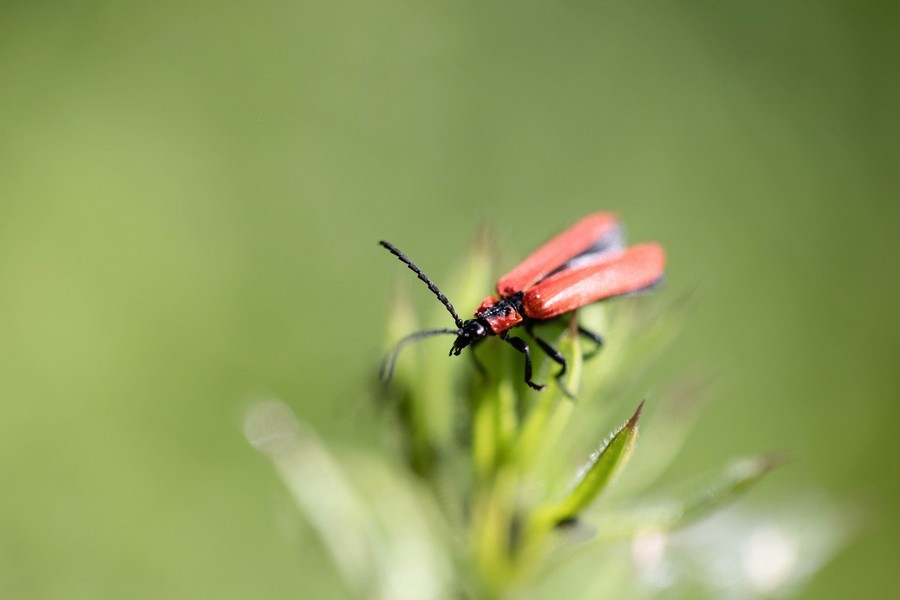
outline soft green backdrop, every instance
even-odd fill
[[[802,594],[809,598],[882,597],[896,585],[900,534],[898,283],[900,51],[897,4],[889,2],[619,3],[598,2],[264,1],[29,1],[0,3],[0,596],[7,598],[300,598],[337,594],[337,581],[313,541],[297,547],[287,500],[269,466],[240,434],[240,412],[253,397],[277,395],[331,436],[345,438],[370,391],[382,348],[383,316],[391,282],[408,275],[374,243],[386,237],[410,252],[436,279],[450,271],[481,224],[493,225],[509,263],[578,217],[601,208],[619,211],[635,240],[660,239],[670,252],[669,294],[696,288],[699,302],[662,368],[717,374],[715,397],[676,468],[680,474],[713,468],[730,456],[775,448],[793,448],[799,459],[770,478],[746,502],[763,508],[818,493],[862,517],[860,534]]]

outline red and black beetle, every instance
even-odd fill
[[[436,329],[416,332],[400,340],[386,366],[385,373],[389,378],[397,353],[409,342],[434,335],[449,334],[457,336],[450,350],[450,355],[459,355],[465,347],[475,344],[489,336],[497,335],[525,356],[525,382],[534,389],[541,390],[546,386],[533,383],[530,350],[524,339],[509,335],[509,330],[521,325],[549,357],[562,366],[556,377],[558,382],[566,370],[566,358],[549,344],[533,334],[533,326],[591,303],[611,297],[643,291],[655,285],[662,279],[665,265],[665,252],[658,243],[645,243],[626,248],[622,228],[613,214],[602,212],[587,216],[539,248],[497,282],[497,295],[486,297],[470,320],[462,321],[447,298],[427,275],[401,251],[385,240],[379,243],[415,272],[450,313],[456,323],[456,329]],[[602,337],[579,326],[579,332],[601,345]]]

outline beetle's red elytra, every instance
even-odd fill
[[[508,335],[510,329],[521,325],[547,355],[562,367],[556,376],[562,390],[569,396],[561,378],[566,371],[566,358],[548,343],[533,333],[536,324],[570,312],[582,306],[616,296],[643,291],[657,284],[664,277],[665,253],[658,243],[644,243],[629,247],[625,246],[623,229],[613,213],[599,212],[585,217],[540,247],[497,282],[497,295],[486,297],[470,320],[462,321],[446,297],[426,274],[397,248],[384,240],[379,243],[410,268],[430,289],[453,317],[457,329],[433,329],[414,333],[400,340],[385,367],[385,376],[390,377],[397,354],[407,343],[434,335],[448,334],[457,336],[449,353],[457,356],[464,349],[494,334],[525,355],[525,383],[539,391],[546,386],[533,383],[530,349],[524,339]],[[601,346],[603,340],[599,335],[579,327],[578,331]]]

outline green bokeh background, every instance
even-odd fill
[[[860,535],[802,592],[808,598],[882,597],[895,586],[900,553],[898,245],[900,141],[900,12],[892,2],[617,3],[597,2],[261,1],[39,2],[0,3],[0,598],[330,598],[342,588],[310,536],[292,536],[287,499],[269,466],[241,437],[240,415],[250,398],[275,395],[336,440],[350,436],[379,362],[388,288],[407,273],[374,244],[381,237],[398,243],[438,280],[458,262],[480,225],[491,224],[506,252],[501,268],[577,218],[593,210],[618,210],[635,240],[660,239],[670,254],[668,295],[697,289],[698,304],[661,367],[671,373],[694,370],[718,375],[715,396],[676,467],[678,475],[716,467],[730,456],[775,448],[793,448],[799,456],[746,500],[762,507],[814,492],[863,515]]]

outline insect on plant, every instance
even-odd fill
[[[456,328],[423,330],[406,336],[397,343],[385,366],[384,376],[390,378],[397,357],[402,348],[411,342],[435,335],[456,335],[449,354],[458,356],[465,347],[473,346],[489,336],[496,335],[525,356],[524,381],[532,388],[539,391],[546,387],[532,381],[532,365],[530,348],[526,341],[509,333],[512,328],[520,326],[551,359],[560,365],[561,369],[555,376],[562,390],[569,395],[560,378],[566,373],[566,359],[557,349],[534,333],[535,325],[573,311],[582,306],[612,297],[642,292],[657,284],[663,277],[665,254],[659,243],[645,243],[626,248],[624,231],[613,213],[599,212],[585,217],[546,243],[498,281],[496,294],[485,298],[470,320],[462,321],[451,303],[432,280],[407,256],[387,241],[378,242],[410,268],[446,308],[454,320]],[[600,346],[603,340],[599,335],[579,326],[577,331]]]

